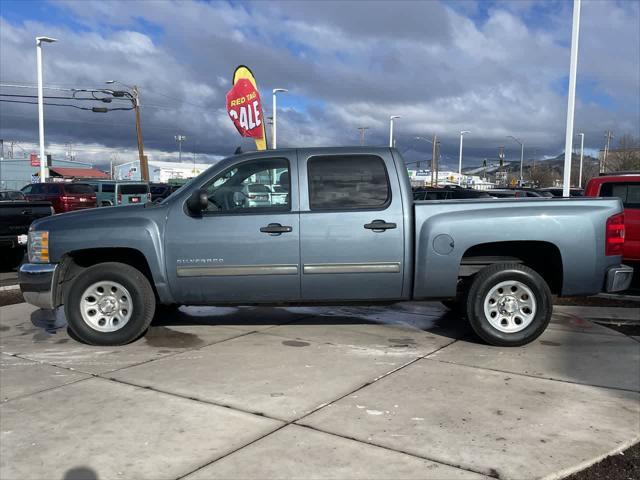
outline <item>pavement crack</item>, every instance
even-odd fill
[[[592,384],[581,382],[540,376],[524,373],[498,369],[495,368],[483,367],[445,360],[429,357],[437,352],[434,352],[426,356],[421,359],[447,364],[455,365],[474,369],[483,370],[500,373],[546,381],[549,381],[568,384],[591,387],[600,389],[620,391],[632,393],[640,394],[640,390],[629,389],[622,387],[608,386]]]

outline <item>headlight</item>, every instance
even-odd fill
[[[49,263],[49,231],[30,231],[28,235],[28,258],[30,263]]]

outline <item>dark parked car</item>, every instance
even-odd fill
[[[519,192],[520,196],[537,198],[540,197],[551,198],[554,196],[551,192],[544,190],[536,189],[528,187],[517,187],[519,188],[511,187],[507,187],[506,190],[514,190]]]
[[[484,191],[457,187],[441,187],[439,188],[436,187],[432,188],[417,188],[413,190],[413,197],[414,201],[429,200],[469,199],[476,198],[490,198],[490,195]]]
[[[151,183],[150,185],[151,201],[154,202],[163,200],[169,196],[175,189],[172,185],[161,183]]]
[[[0,256],[4,260],[11,260],[15,259],[17,264],[20,258],[24,255],[25,247],[24,243],[20,243],[20,237],[25,237],[25,239],[32,221],[43,217],[52,215],[53,211],[50,203],[46,202],[27,202],[22,192],[16,191],[0,191]]]
[[[17,200],[26,201],[26,197],[25,196],[21,191],[5,190],[6,191],[0,191],[0,201],[15,201]]]
[[[45,201],[50,202],[53,207],[55,213],[62,213],[89,208],[96,207],[96,195],[94,190],[90,185],[82,183],[61,183],[42,183],[30,184],[26,186],[21,190],[25,195],[28,201]]]
[[[551,193],[555,197],[563,197],[563,187],[549,187],[540,189],[541,192],[547,192]],[[570,197],[580,197],[584,196],[584,190],[577,188],[570,188]]]
[[[527,196],[525,192],[521,190],[513,189],[508,189],[493,189],[486,191],[490,196],[494,198],[524,198]]]

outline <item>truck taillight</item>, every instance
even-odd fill
[[[71,200],[73,198],[71,197],[65,196],[61,196],[60,198],[62,202],[67,202]]]
[[[609,256],[616,255],[622,255],[625,234],[624,219],[624,213],[619,213],[608,218],[606,224],[605,255]]]
[[[120,204],[122,203],[122,196],[123,195],[119,194],[117,196],[117,203]]]

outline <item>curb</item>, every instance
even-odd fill
[[[633,446],[640,441],[640,436],[638,436],[633,439],[623,444],[611,451],[580,463],[572,467],[570,467],[543,477],[543,480],[558,480],[569,476],[584,470],[609,457],[620,454],[622,452]]]

